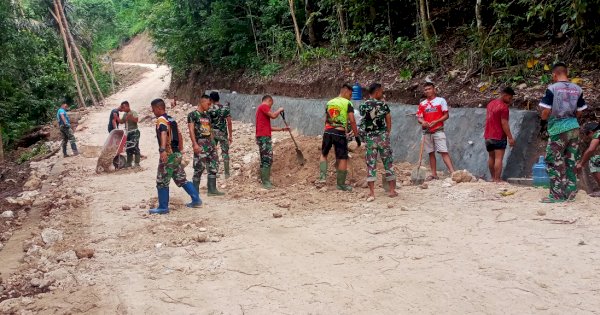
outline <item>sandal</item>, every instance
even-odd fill
[[[566,200],[559,199],[555,199],[552,197],[545,197],[540,200],[541,203],[561,203],[565,201]]]
[[[439,177],[438,176],[434,176],[430,175],[431,176],[426,177],[425,181],[439,180]]]

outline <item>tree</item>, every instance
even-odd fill
[[[296,18],[294,4],[294,0],[289,0],[290,13],[293,21],[293,24],[295,33],[297,48],[299,53],[303,52],[303,47],[300,32]]]

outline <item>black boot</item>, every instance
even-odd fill
[[[208,175],[208,180],[207,184],[208,188],[208,193],[206,193],[210,196],[222,196],[226,194],[218,191],[216,185],[216,176],[214,175]]]

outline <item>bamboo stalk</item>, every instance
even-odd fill
[[[65,14],[64,15],[64,10],[61,3],[59,1],[59,8],[62,13],[60,17],[61,17],[71,44],[71,46],[80,63],[84,66],[92,80],[99,95],[102,102],[104,101],[104,96],[90,67],[83,57],[72,35],[68,21]]]
[[[58,17],[59,13],[59,7],[57,4],[58,0],[54,0],[54,6],[55,12],[50,11],[53,16],[57,22],[62,36],[69,66],[71,72],[76,85],[77,90],[80,103],[80,107],[84,107],[85,103],[79,82],[78,76],[75,68],[74,63],[69,45],[65,31],[61,22]]]

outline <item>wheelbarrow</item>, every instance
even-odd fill
[[[109,170],[111,164],[113,165],[115,170],[121,169],[125,167],[126,163],[126,157],[121,154],[128,149],[127,144],[127,137],[125,131],[120,129],[116,129],[111,131],[108,137],[105,142],[97,162],[96,173],[101,173],[105,171]]]

